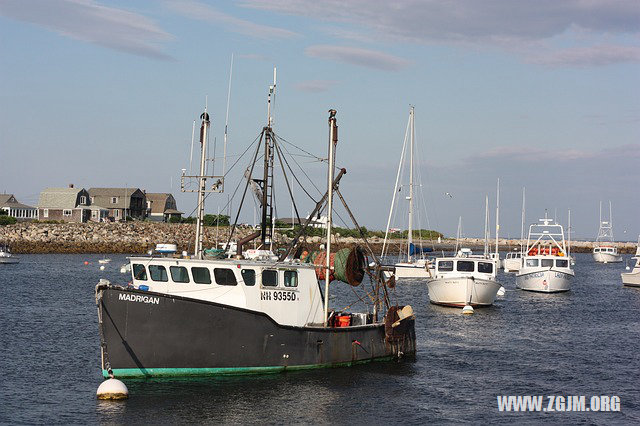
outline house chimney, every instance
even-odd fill
[[[70,188],[74,188],[74,184],[72,183],[67,186]]]

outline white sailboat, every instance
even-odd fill
[[[515,249],[511,252],[507,253],[503,263],[504,271],[507,272],[517,272],[520,268],[522,264],[522,260],[524,249],[524,232],[525,210],[525,189],[523,186],[522,198],[521,221],[520,249]]]
[[[631,258],[636,261],[636,262],[631,272],[623,273],[621,275],[623,285],[633,287],[640,287],[640,237],[639,235],[635,256]]]
[[[402,167],[404,162],[407,143],[409,140],[409,183],[408,185],[409,193],[406,199],[408,202],[408,231],[406,247],[406,258],[398,262],[393,265],[394,274],[396,279],[411,278],[427,278],[431,276],[428,259],[424,257],[424,252],[430,252],[432,249],[419,247],[414,244],[413,239],[414,197],[414,157],[415,139],[414,106],[410,107],[409,119],[396,179],[392,201],[383,245],[381,257],[384,257],[387,253],[390,227],[395,205],[396,196],[400,189],[399,185]],[[407,133],[411,134],[407,139]]]
[[[598,234],[596,240],[596,245],[593,249],[592,254],[594,261],[601,263],[617,263],[622,262],[622,255],[618,252],[618,248],[611,244],[614,240],[613,235],[611,202],[609,202],[610,211],[609,214],[609,221],[602,221],[602,204],[600,201],[600,224]]]
[[[0,245],[0,264],[14,264],[19,263],[19,257],[14,256],[11,251],[10,247],[7,245]]]
[[[554,222],[545,215],[545,219],[539,219],[539,223],[530,225],[526,249],[522,258],[523,263],[516,275],[516,287],[523,290],[549,293],[570,291],[570,280],[575,275],[570,262],[570,254],[567,249],[562,226]]]

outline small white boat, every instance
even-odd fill
[[[636,252],[634,257],[632,257],[636,262],[631,272],[621,274],[623,285],[627,286],[636,287],[640,287],[640,238],[639,236]]]
[[[98,262],[100,264],[107,264],[111,262],[111,259],[109,258],[102,258],[104,259],[99,259]]]
[[[505,258],[503,261],[503,267],[505,272],[518,272],[522,264],[522,253],[516,250],[507,253]]]
[[[516,274],[516,287],[523,290],[550,293],[570,291],[570,282],[575,274],[571,266],[570,257],[567,249],[562,226],[545,217],[539,220],[541,223],[530,225],[526,251],[522,259],[522,266]]]
[[[613,233],[611,211],[611,201],[610,204],[610,208],[609,221],[602,221],[601,201],[600,203],[600,224],[598,234],[596,240],[596,245],[593,249],[592,255],[594,260],[599,263],[617,263],[622,262],[622,255],[618,252],[618,248],[606,243],[614,243]]]
[[[458,307],[463,307],[467,305],[476,306],[487,306],[492,305],[501,286],[496,280],[496,269],[494,259],[482,256],[473,256],[471,250],[463,247],[454,257],[446,257],[436,258],[435,264],[434,277],[427,280],[427,284],[430,302],[434,304]]]
[[[434,266],[426,259],[417,259],[412,262],[399,262],[394,265],[395,271],[394,275],[397,279],[406,278],[427,278],[432,276],[429,269]]]
[[[0,248],[0,264],[14,264],[19,263],[19,257],[14,256],[11,251],[10,247],[7,245],[1,245]]]

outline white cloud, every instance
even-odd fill
[[[14,0],[0,0],[0,15],[13,19],[34,24],[68,37],[136,55],[160,59],[172,59],[162,51],[162,43],[174,38],[156,25],[154,21],[142,15],[122,9],[104,6],[92,0],[34,0],[30,1]]]
[[[600,45],[595,46],[570,48],[537,55],[527,58],[529,62],[552,66],[598,66],[629,62],[640,62],[640,47],[630,46]]]
[[[240,19],[222,12],[215,8],[206,4],[192,0],[170,0],[165,2],[168,8],[188,18],[202,21],[218,23],[224,25],[227,30],[256,38],[268,39],[275,38],[289,38],[298,35],[294,32],[280,28],[259,24],[246,20]]]
[[[305,48],[305,54],[311,57],[326,59],[349,64],[382,70],[391,71],[396,71],[406,67],[409,63],[407,60],[381,52],[373,50],[352,47],[328,45],[315,45]]]

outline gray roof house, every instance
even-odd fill
[[[19,220],[34,220],[38,218],[38,212],[37,208],[23,204],[17,201],[17,200],[13,194],[0,194],[0,210],[4,210],[8,216],[14,217]]]
[[[184,213],[177,210],[176,199],[169,193],[146,193],[147,215],[150,220],[167,222],[173,217],[179,217]]]
[[[146,217],[147,210],[146,207],[146,197],[144,192],[137,188],[90,188],[88,191],[92,204],[98,205],[109,210],[109,217],[116,221],[124,220],[128,216],[138,219],[142,219]]]
[[[99,221],[106,217],[107,210],[98,206],[91,206],[89,194],[87,190],[83,188],[75,188],[72,183],[68,188],[46,188],[40,194],[38,205],[38,215],[41,220],[55,220],[69,222],[76,222]]]

